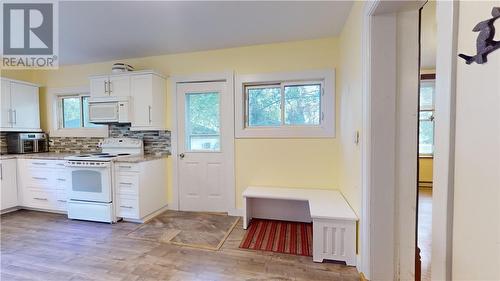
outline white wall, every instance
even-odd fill
[[[453,233],[453,249],[452,280],[500,280],[500,49],[488,56],[488,63],[481,65],[474,64],[466,65],[462,59],[458,59],[457,70],[455,172]],[[458,53],[475,54],[475,48],[477,33],[470,31],[477,23],[491,17],[491,11],[494,6],[499,7],[500,1],[460,1],[458,44]]]

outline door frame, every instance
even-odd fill
[[[173,76],[169,77],[169,93],[171,93],[169,110],[172,111],[171,151],[173,167],[172,182],[172,200],[169,209],[174,210],[180,210],[179,176],[178,175],[179,169],[178,146],[178,121],[177,98],[177,85],[183,83],[223,82],[227,83],[227,93],[230,97],[230,118],[232,125],[227,128],[227,134],[231,136],[228,147],[226,152],[230,154],[226,158],[228,161],[226,171],[229,175],[231,184],[228,185],[226,193],[228,197],[227,204],[225,208],[229,215],[239,214],[236,208],[235,187],[235,149],[234,126],[234,71],[227,71],[219,73],[201,73],[197,74]]]
[[[416,196],[406,196],[412,192],[416,192],[416,170],[417,146],[409,145],[407,141],[416,131],[416,123],[408,116],[418,108],[418,102],[399,95],[408,78],[415,71],[415,85],[409,85],[418,93],[418,61],[400,60],[402,44],[398,43],[398,35],[408,31],[410,35],[414,33],[414,15],[426,1],[424,0],[400,1],[374,0],[365,3],[363,14],[362,54],[363,70],[363,92],[362,177],[362,200],[360,224],[360,258],[358,269],[368,280],[405,280],[404,277],[414,272],[414,246],[405,245],[409,237],[414,237],[416,216],[411,218],[412,209],[416,202]],[[413,49],[406,49],[404,54],[415,52],[418,45]],[[405,188],[405,193],[401,193],[401,188]],[[402,157],[414,154],[415,157]],[[404,175],[410,175],[405,180]]]

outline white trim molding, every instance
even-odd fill
[[[456,98],[456,76],[459,5],[458,1],[437,1],[436,16],[439,20],[437,25],[436,90],[439,94],[435,98],[435,135],[433,171],[432,234],[431,276],[433,280],[452,280],[452,247],[454,184],[455,156],[455,132]]]
[[[235,81],[235,138],[335,138],[335,69],[328,70],[312,70],[296,72],[280,73],[251,74],[247,75],[237,75]],[[271,84],[287,84],[301,82],[305,83],[310,82],[318,82],[322,84],[322,88],[320,125],[316,126],[289,126],[250,128],[246,126],[245,114],[246,110],[246,101],[245,86]]]
[[[50,137],[108,137],[109,133],[108,130],[108,126],[104,126],[97,128],[60,128],[60,109],[59,103],[60,97],[86,94],[90,95],[90,90],[88,86],[83,86],[79,87],[51,88],[47,88],[47,100],[48,106],[49,126],[48,130]]]
[[[168,203],[171,210],[180,210],[180,198],[178,172],[179,172],[178,141],[178,133],[177,88],[177,84],[184,83],[217,82],[226,82],[228,94],[231,98],[231,103],[234,103],[234,71],[226,71],[228,72],[216,73],[206,73],[177,76],[172,76],[168,78],[169,82],[169,86],[168,93],[170,102],[169,111],[172,117],[171,126],[173,128],[171,131],[171,152],[173,164],[172,183],[172,201]],[[238,214],[238,209],[236,209],[236,198],[235,163],[234,130],[234,125],[227,129],[228,134],[232,136],[228,150],[232,152],[228,159],[228,171],[231,183],[228,186],[228,200],[226,208],[228,213],[233,214]],[[234,116],[234,106],[231,106],[230,117]]]

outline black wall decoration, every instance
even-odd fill
[[[500,41],[493,40],[495,33],[495,29],[494,24],[495,20],[500,19],[500,7],[494,7],[491,12],[492,18],[481,22],[476,25],[472,31],[479,32],[476,42],[477,54],[473,56],[469,56],[464,54],[459,54],[459,56],[465,60],[467,64],[471,64],[473,62],[480,64],[487,62],[487,55],[492,52],[500,48]]]

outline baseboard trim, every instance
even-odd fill
[[[243,211],[244,210],[235,208],[233,209],[228,210],[228,215],[233,216],[238,216],[242,217],[243,215]]]
[[[360,277],[360,280],[363,281],[369,281],[362,272],[359,273]]]
[[[136,223],[145,223],[167,210],[168,210],[168,205],[165,205],[165,206],[157,210],[141,219],[134,219],[122,218],[123,221],[131,222]]]

